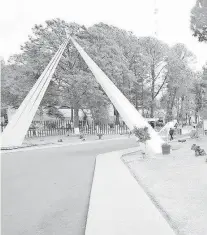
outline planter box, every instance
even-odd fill
[[[169,145],[163,145],[162,148],[162,153],[163,155],[167,155],[171,153],[170,152],[171,146]]]

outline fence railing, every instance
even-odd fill
[[[74,129],[71,124],[70,121],[66,121],[58,120],[56,121],[33,121],[27,133],[26,138],[39,137],[53,136],[64,135],[70,135],[74,134]],[[95,125],[94,123],[90,124],[84,123],[85,122],[80,122],[79,124],[80,132],[89,135],[95,135],[99,133],[106,135],[115,134],[125,134],[129,132],[128,126],[124,125],[104,124]],[[3,131],[6,125],[5,124],[1,124],[1,131]]]

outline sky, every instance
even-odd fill
[[[133,32],[138,36],[153,36],[156,29],[158,39],[162,40],[171,46],[176,43],[184,43],[197,57],[196,69],[200,69],[207,60],[207,44],[198,42],[192,35],[190,28],[190,12],[195,3],[195,0],[106,0],[102,1],[96,0],[60,0],[56,1],[52,0],[6,0],[1,3],[0,16],[0,56],[7,60],[13,54],[20,52],[20,46],[28,39],[28,35],[32,33],[31,29],[36,24],[40,24],[49,19],[60,18],[68,22],[75,22],[87,26],[91,26],[96,23],[102,22],[116,26]],[[157,6],[158,11],[156,19],[154,13],[155,6]]]

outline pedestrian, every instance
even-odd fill
[[[171,127],[169,131],[170,139],[171,140],[173,140],[174,129],[172,128]]]
[[[67,136],[71,135],[70,134],[71,131],[72,133],[72,130],[71,123],[67,123],[66,126]]]
[[[182,135],[182,126],[183,125],[179,124],[179,134]]]
[[[71,131],[72,130],[71,123],[68,123],[67,126],[68,130]]]
[[[155,123],[152,121],[148,123],[152,126],[153,130],[155,127]]]

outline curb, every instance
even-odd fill
[[[74,143],[58,144],[51,143],[49,144],[45,144],[45,146],[39,145],[35,146],[31,146],[19,147],[6,150],[2,150],[1,148],[1,153],[3,154],[15,152],[27,151],[38,150],[50,148],[55,148],[71,146],[81,145],[88,144],[92,144],[97,143],[98,140],[90,140],[92,141],[87,141]],[[127,137],[123,137],[121,138],[117,138],[105,139],[101,140],[101,142],[113,141],[117,140],[130,139]],[[131,139],[133,139],[132,137]],[[100,141],[98,142],[100,143]]]
[[[47,145],[47,146],[55,144],[53,143],[47,143],[45,144],[29,144],[25,146],[19,146],[7,147],[3,147],[2,146],[1,151],[5,151],[14,150],[27,148],[43,146]]]
[[[139,177],[135,175],[133,171],[127,162],[125,162],[124,157],[129,156],[129,154],[124,154],[121,158],[122,161],[128,169],[133,178],[137,181],[138,184],[143,190],[150,199],[153,204],[154,204],[161,214],[166,221],[173,230],[174,231],[176,235],[179,235],[180,233],[180,232],[176,226],[174,224],[172,219],[165,209],[164,209],[156,199],[154,195],[153,195],[139,178]]]
[[[93,175],[91,186],[91,188],[89,198],[88,207],[86,219],[85,223],[85,227],[84,234],[87,235],[88,235],[87,231],[88,219],[90,212],[90,205],[91,199],[92,189],[94,181],[94,177],[96,168],[97,158],[102,155],[104,154],[100,154],[96,156],[95,161]],[[120,158],[121,160],[122,156],[126,155],[131,154],[133,154],[139,151],[139,150],[136,149],[139,147],[135,147],[135,149],[133,148],[128,149],[128,152],[123,154],[123,155],[122,154]],[[127,148],[126,150],[122,150],[114,151],[107,153],[108,154],[116,152],[127,151]]]
[[[138,147],[132,148],[98,155],[96,159],[96,165],[94,177],[92,183],[86,226],[85,231],[85,235],[106,235],[104,234],[123,235],[127,234],[134,235],[139,234],[146,235],[150,235],[157,231],[159,235],[175,235],[175,232],[154,204],[151,199],[137,182],[122,160],[123,156],[134,153],[138,151]],[[149,226],[150,222],[152,226]]]
[[[97,157],[95,157],[95,161],[94,166],[92,177],[91,186],[88,200],[87,207],[88,208],[87,211],[86,217],[84,225],[84,235],[85,235],[87,226],[87,219],[89,215],[89,210],[91,198],[92,187],[93,185],[94,178],[96,166],[96,163]]]

